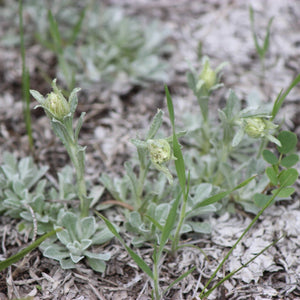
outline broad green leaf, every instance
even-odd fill
[[[254,201],[257,206],[261,208],[265,206],[271,198],[273,196],[262,194],[257,193],[257,194],[254,195]],[[274,200],[275,202],[275,199]]]
[[[102,260],[92,258],[88,257],[87,258],[88,263],[93,270],[100,273],[104,273],[106,267],[106,263]]]
[[[196,83],[194,75],[192,72],[188,72],[187,75],[187,82],[190,89],[195,93],[197,92],[196,85]]]
[[[44,235],[38,239],[30,245],[16,254],[3,261],[0,262],[0,271],[4,270],[5,269],[14,263],[15,263],[21,259],[30,252],[36,248],[45,240],[50,237],[54,235],[58,232],[62,230],[62,228],[58,228],[58,229],[52,231]]]
[[[293,185],[297,179],[299,175],[297,170],[293,168],[290,168],[292,169],[282,170],[278,177],[280,184],[281,187],[287,187]]]
[[[80,220],[77,224],[77,234],[78,234],[80,239],[89,239],[93,236],[96,231],[96,224],[95,217],[91,216],[80,219]]]
[[[191,221],[187,223],[192,227],[192,228],[194,232],[198,233],[207,234],[211,233],[211,225],[209,223],[205,222],[193,222]]]
[[[262,154],[265,161],[272,165],[276,165],[278,163],[278,159],[274,153],[268,150],[264,150]]]
[[[36,99],[34,100],[37,100],[41,105],[34,106],[36,107],[35,108],[39,107],[43,107],[42,105],[43,105],[45,101],[45,99],[38,91],[34,90],[30,90],[30,94]]]
[[[244,130],[241,126],[235,134],[232,140],[232,147],[236,147],[242,140],[244,135]]]
[[[287,168],[289,168],[295,165],[299,160],[299,156],[296,154],[292,154],[290,155],[289,155],[282,159],[280,163],[281,165]]]
[[[227,117],[227,120],[232,121],[230,120],[234,119],[239,112],[241,108],[240,105],[241,102],[233,90],[230,90],[230,91],[226,104],[226,106],[223,111]]]
[[[281,143],[282,146],[281,147],[277,147],[278,151],[282,154],[286,154],[293,150],[296,147],[297,143],[297,137],[295,133],[288,131],[284,131],[280,132],[277,138]]]
[[[273,167],[267,167],[265,171],[270,181],[273,185],[277,185],[278,181],[277,174]]]
[[[277,195],[277,197],[283,198],[287,198],[291,196],[295,191],[295,188],[291,187],[289,187],[281,189]],[[279,190],[277,189],[273,190],[272,189],[272,194],[274,194]]]
[[[63,229],[65,230],[63,230],[58,233],[57,234],[58,239],[59,239],[62,244],[67,245],[67,244],[72,242],[72,239],[71,239],[69,234],[67,230]]]

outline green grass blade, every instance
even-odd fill
[[[31,121],[30,106],[30,95],[29,88],[30,90],[29,74],[28,70],[26,67],[25,45],[24,38],[23,15],[23,1],[19,0],[19,20],[20,42],[21,55],[22,63],[22,88],[23,108],[23,112],[25,123],[29,144],[30,149],[33,150],[33,141]]]
[[[197,208],[209,205],[214,203],[220,200],[234,191],[235,191],[245,186],[257,176],[255,175],[247,179],[237,186],[231,190],[225,191],[212,196],[197,204],[193,209],[197,209]]]
[[[180,199],[181,197],[181,193],[179,193],[170,210],[167,218],[166,223],[163,229],[159,247],[158,254],[160,256],[162,252],[164,247],[168,240],[177,218],[177,211],[179,204]]]
[[[287,89],[282,96],[282,90],[279,94],[276,100],[275,101],[272,112],[272,116],[270,120],[272,121],[276,116],[285,99],[290,92],[300,81],[300,74],[298,74]]]
[[[167,105],[169,113],[170,120],[173,128],[175,127],[175,122],[174,109],[170,93],[168,89],[167,85],[165,85],[165,92],[167,100]]]
[[[106,225],[108,228],[113,234],[121,243],[125,248],[131,257],[144,272],[153,280],[154,280],[154,276],[152,271],[142,258],[135,253],[130,247],[128,247],[120,235],[117,231],[112,223],[106,218],[102,215],[96,211],[95,212],[106,224]]]
[[[231,190],[233,191],[237,190],[245,186],[249,183],[254,179],[258,176],[257,175],[253,175],[253,176],[245,180],[234,188]]]
[[[276,190],[276,191],[273,195],[265,205],[257,214],[238,239],[235,243],[227,253],[211,276],[209,280],[206,283],[202,291],[199,296],[202,300],[203,298],[203,296],[207,287],[211,282],[221,268],[224,264],[233,251],[247,233],[258,219],[263,213],[271,204],[281,191],[283,188],[280,187],[280,188]]]
[[[237,269],[231,272],[227,275],[208,291],[203,295],[203,297],[207,297],[217,288],[227,280],[238,272],[242,269],[246,267],[260,255],[268,249],[276,244],[279,240],[283,238],[283,236],[281,236],[281,237],[273,242],[263,249],[248,261],[240,267]]]
[[[62,41],[59,30],[58,25],[55,19],[52,14],[51,10],[49,10],[48,13],[48,19],[50,27],[50,32],[53,42],[55,46],[56,53],[61,55],[63,54]]]
[[[150,220],[156,228],[157,228],[162,232],[164,228],[164,226],[163,226],[157,221],[155,219],[148,215],[143,215]]]
[[[165,84],[165,90],[167,101],[167,105],[172,126],[173,132],[173,149],[174,155],[176,158],[175,162],[175,166],[180,186],[185,198],[186,190],[186,181],[185,166],[183,157],[179,142],[178,141],[177,136],[175,130],[175,122],[174,109],[171,97],[167,86]]]
[[[192,268],[191,269],[184,273],[170,284],[164,291],[163,294],[164,294],[176,284],[186,277],[193,272],[196,268],[196,266]]]
[[[251,25],[251,29],[254,42],[256,50],[259,55],[260,59],[264,58],[263,57],[263,53],[262,49],[259,44],[257,38],[255,31],[254,20],[254,12],[252,7],[250,4],[249,9],[249,17]]]
[[[269,47],[270,30],[272,23],[274,19],[274,17],[270,18],[270,19],[267,26],[267,31],[263,46],[263,50],[264,54],[264,56],[267,51]]]
[[[72,34],[70,38],[68,40],[68,44],[71,45],[74,43],[81,29],[82,24],[85,16],[86,11],[86,7],[81,13],[79,19],[75,25],[74,26],[72,30]]]
[[[14,263],[20,260],[21,259],[30,252],[36,248],[45,240],[58,232],[62,230],[62,228],[58,228],[58,229],[52,231],[44,235],[35,241],[30,245],[16,254],[10,257],[4,261],[0,262],[0,271],[4,270],[5,269]]]

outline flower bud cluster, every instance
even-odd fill
[[[56,119],[61,120],[70,113],[70,108],[69,104],[65,98],[60,94],[53,92],[51,92],[47,97],[44,102],[43,105]]]
[[[150,156],[151,161],[155,164],[159,165],[170,160],[172,156],[171,148],[168,142],[164,139],[158,139],[152,140],[154,139],[148,139],[147,144]]]
[[[205,88],[208,90],[212,88],[217,82],[217,75],[215,71],[210,67],[210,63],[208,59],[206,59],[204,64],[203,69],[199,76],[199,80],[202,80],[204,83]]]
[[[249,136],[255,138],[260,138],[266,136],[268,136],[270,131],[278,127],[277,125],[266,119],[259,117],[251,117],[247,118],[244,118],[244,130],[248,135]]]
[[[267,127],[265,122],[262,118],[254,117],[252,118],[248,118],[244,119],[244,129],[248,136],[255,138],[259,138],[264,136],[266,128]]]

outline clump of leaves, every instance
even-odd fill
[[[61,212],[56,223],[65,228],[56,234],[56,235],[60,243],[55,243],[46,240],[41,246],[44,256],[54,259],[59,261],[62,268],[65,269],[75,268],[77,264],[85,258],[92,269],[98,272],[104,272],[106,266],[105,261],[110,260],[110,253],[96,253],[89,250],[91,246],[105,243],[113,237],[112,233],[107,229],[109,228],[97,224],[95,218],[92,216],[81,218],[77,215],[71,212],[60,211]]]
[[[134,85],[144,85],[153,81],[167,81],[169,77],[166,71],[167,63],[163,56],[171,54],[172,47],[166,42],[170,32],[161,25],[158,21],[146,23],[136,17],[126,16],[120,8],[107,8],[97,2],[91,1],[85,6],[78,5],[74,6],[70,0],[58,1],[52,1],[42,0],[37,2],[30,0],[23,3],[23,10],[27,17],[24,25],[26,29],[24,33],[25,44],[39,43],[44,47],[52,51],[57,58],[58,63],[57,70],[57,77],[66,84],[68,90],[72,90],[77,82],[83,87],[88,88],[97,86],[101,83],[112,85],[117,92],[125,92]],[[9,33],[3,37],[3,41],[8,47],[18,43],[18,20],[14,17],[17,13],[18,9],[17,5],[8,2],[0,11],[0,15],[11,24]]]
[[[246,99],[246,106],[237,96],[234,91],[230,90],[224,108],[218,110],[218,118],[209,115],[208,111],[210,98],[215,89],[222,87],[220,80],[220,67],[215,70],[210,67],[209,61],[206,56],[202,62],[203,66],[200,72],[193,70],[189,72],[187,78],[190,86],[198,100],[201,116],[189,113],[185,116],[186,128],[190,130],[183,140],[187,144],[185,161],[190,172],[192,185],[196,183],[207,182],[227,191],[238,185],[240,181],[255,175],[255,179],[245,186],[222,200],[224,206],[222,210],[234,211],[234,202],[242,205],[246,211],[257,213],[260,208],[253,199],[255,195],[264,191],[269,182],[268,177],[265,173],[266,163],[261,157],[269,142],[281,147],[281,142],[277,135],[280,128],[273,122],[288,92],[300,81],[299,76],[295,79],[285,93],[279,95],[274,104],[264,103],[256,93],[251,93]]]
[[[162,55],[169,53],[171,49],[170,45],[166,45],[166,39],[169,34],[167,30],[162,29],[162,25],[157,22],[144,25],[137,19],[133,17],[128,17],[118,8],[103,9],[96,4],[91,9],[87,10],[83,26],[82,34],[80,37],[81,41],[78,47],[66,47],[64,56],[69,63],[74,67],[77,81],[82,84],[89,83],[98,83],[104,81],[113,83],[118,91],[124,90],[129,85],[143,85],[150,81],[166,81],[168,78],[166,71],[167,63],[162,59]]]

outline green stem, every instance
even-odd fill
[[[77,186],[78,196],[80,200],[80,205],[81,217],[87,217],[89,214],[89,202],[87,198],[86,183],[85,184],[84,172],[84,168],[82,168],[79,158],[77,154],[79,153],[79,147],[77,144],[71,143],[65,148],[67,148],[69,155],[74,166],[76,172],[76,176]]]
[[[256,158],[259,159],[261,156],[263,151],[266,147],[266,145],[268,141],[266,139],[262,139],[261,141],[259,150]]]
[[[202,291],[199,296],[202,300],[204,298],[202,297],[207,297],[212,291],[213,288],[209,290],[205,294],[205,290],[212,280],[213,280],[217,273],[223,265],[233,251],[241,240],[246,234],[257,220],[262,214],[266,209],[272,202],[280,192],[281,192],[282,188],[279,188],[269,200],[266,204],[259,212],[252,221],[247,227],[243,233],[224,258],[221,262],[208,281]]]
[[[140,169],[138,181],[137,192],[137,197],[136,202],[138,202],[134,204],[136,204],[136,209],[140,209],[142,205],[142,197],[144,186],[144,184],[149,166],[149,165],[145,167],[141,167]]]
[[[206,297],[223,283],[231,277],[242,269],[246,267],[260,255],[268,249],[276,244],[283,236],[281,236],[281,237],[273,242],[263,249],[248,261],[240,267],[237,269],[231,272],[227,275],[214,286],[206,293],[205,292],[204,297]]]
[[[27,135],[29,143],[30,150],[33,151],[34,149],[34,145],[32,133],[31,119],[30,108],[30,98],[29,85],[30,87],[29,78],[29,73],[27,68],[26,67],[26,61],[25,48],[24,37],[23,14],[23,4],[22,0],[19,0],[19,19],[20,41],[21,54],[22,64],[22,85],[23,107],[23,113],[25,121]]]
[[[176,229],[176,231],[172,245],[172,247],[171,251],[173,255],[174,255],[178,247],[179,240],[180,236],[180,232],[185,218],[186,212],[187,194],[185,197],[184,195],[184,200],[182,204],[180,216],[180,219],[178,225]]]
[[[157,245],[155,245],[153,256],[153,278],[154,292],[155,298],[156,300],[160,300],[159,282],[159,268],[160,254],[158,258]]]

